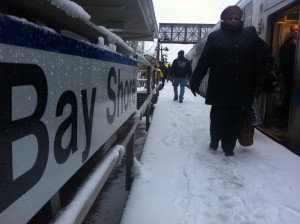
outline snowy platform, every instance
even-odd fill
[[[205,105],[203,98],[193,96],[188,88],[182,104],[173,101],[173,91],[170,81],[160,93],[159,99],[155,107],[153,118],[140,162],[135,161],[135,179],[121,220],[121,224],[246,224],[300,224],[300,157],[294,154],[284,147],[273,141],[258,131],[255,132],[255,143],[250,147],[242,147],[237,143],[234,157],[225,157],[220,148],[215,153],[208,150],[210,140],[209,127],[210,120],[209,118],[210,106]]]

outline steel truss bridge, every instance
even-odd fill
[[[208,33],[215,24],[187,24],[167,23],[159,23],[159,32],[158,36],[160,44],[161,43],[170,43],[189,44],[195,44],[207,33]]]

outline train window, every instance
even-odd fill
[[[244,27],[252,26],[252,19],[253,3],[251,2],[245,6],[243,16],[244,14],[243,22],[244,20]]]

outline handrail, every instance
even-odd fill
[[[156,86],[148,96],[144,102],[141,106],[139,110],[141,117],[143,116],[149,105],[150,104],[153,97],[153,94],[154,96],[159,88],[159,86]]]

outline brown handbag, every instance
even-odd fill
[[[242,108],[242,109],[239,122],[239,131],[238,140],[241,146],[250,146],[253,144],[254,128],[252,125],[251,115],[251,111],[252,109],[251,105],[244,105]]]

